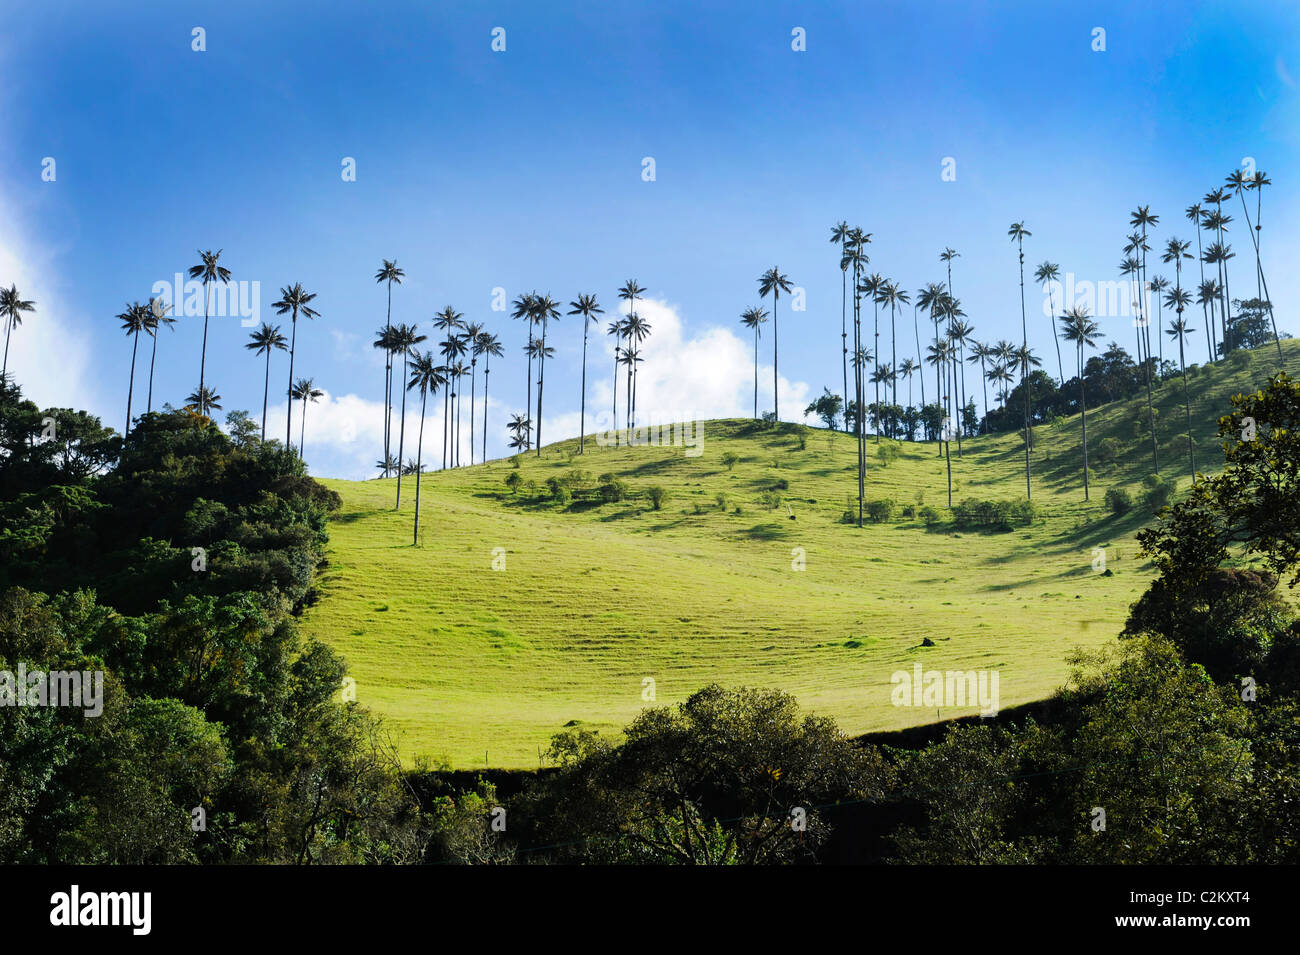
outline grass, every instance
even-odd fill
[[[847,733],[899,728],[973,712],[894,707],[889,675],[919,662],[927,669],[998,669],[1002,707],[1044,698],[1065,682],[1070,649],[1112,642],[1151,574],[1132,537],[1151,517],[1140,504],[1121,519],[1108,514],[1105,489],[1120,484],[1136,492],[1150,465],[1150,441],[1133,430],[1146,394],[1088,413],[1089,447],[1110,436],[1123,443],[1124,453],[1093,472],[1091,503],[1083,501],[1078,418],[1035,429],[1034,525],[1003,533],[957,532],[947,523],[931,531],[912,518],[858,528],[839,522],[848,495],[857,493],[853,438],[793,425],[765,430],[744,419],[705,422],[701,456],[688,458],[680,447],[601,447],[590,436],[583,456],[572,439],[521,457],[519,476],[538,485],[537,495],[507,492],[508,459],[423,477],[421,547],[411,546],[414,479],[403,479],[401,512],[393,510],[396,480],[326,481],[345,501],[333,524],[322,600],[305,615],[305,632],[333,645],[347,659],[360,702],[385,717],[407,759],[422,757],[457,768],[537,766],[551,735],[570,725],[615,733],[647,705],[645,680],[654,680],[655,704],[675,703],[709,682],[781,688],[796,695],[805,709],[835,718]],[[1276,367],[1271,345],[1199,373],[1190,381],[1200,470],[1222,465],[1214,424],[1234,393],[1256,388]],[[1024,496],[1023,444],[1015,434],[968,439],[960,459],[953,444],[954,501],[965,497],[1019,499]],[[884,467],[868,447],[867,499],[891,497],[899,507],[923,501],[946,514],[946,473],[936,445],[901,443],[898,459]],[[624,477],[635,496],[618,504],[563,506],[544,500],[546,480],[577,468]],[[1158,400],[1162,474],[1189,483],[1180,378],[1162,384]],[[781,478],[789,483],[775,509],[760,501]],[[654,510],[646,491],[657,484],[669,492],[661,510]],[[1110,577],[1093,571],[1094,548],[1105,548]],[[1300,356],[1300,342],[1283,343],[1290,363]],[[731,470],[722,461],[729,451],[741,458]]]

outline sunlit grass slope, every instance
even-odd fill
[[[422,756],[460,768],[536,766],[551,734],[570,724],[614,733],[644,707],[645,680],[653,680],[656,703],[676,702],[710,681],[780,688],[851,732],[904,727],[960,713],[891,706],[890,674],[901,669],[999,669],[1002,707],[1046,697],[1063,683],[1071,648],[1112,642],[1152,572],[1139,558],[1133,535],[1150,517],[1140,505],[1124,518],[1111,517],[1103,501],[1106,488],[1121,484],[1136,492],[1151,463],[1150,441],[1135,433],[1133,421],[1145,411],[1145,395],[1089,413],[1089,444],[1114,436],[1125,449],[1114,462],[1094,469],[1091,503],[1083,503],[1078,418],[1035,429],[1033,526],[1002,533],[932,531],[910,518],[859,529],[840,522],[849,495],[857,493],[853,438],[817,429],[762,429],[743,419],[705,422],[701,456],[688,458],[681,447],[601,447],[591,437],[581,457],[573,439],[522,457],[518,474],[539,492],[508,493],[504,481],[515,468],[507,459],[424,477],[422,488],[423,546],[411,547],[414,480],[403,479],[401,511],[393,510],[396,480],[327,481],[345,500],[333,523],[322,600],[305,617],[305,631],[338,648],[348,661],[359,701],[385,717],[407,758]],[[1214,424],[1234,393],[1255,388],[1277,367],[1269,349],[1259,349],[1191,378],[1200,470],[1222,465]],[[1017,435],[967,439],[960,459],[953,444],[954,498],[1024,498],[1023,445]],[[870,444],[866,497],[933,505],[946,514],[946,469],[935,444],[901,444],[899,459],[884,467]],[[635,495],[661,485],[669,497],[658,512],[643,495],[614,504],[561,506],[542,499],[547,479],[575,470],[624,477]],[[1181,380],[1163,383],[1158,398],[1161,473],[1188,483]],[[759,500],[781,480],[789,484],[777,509]],[[1111,577],[1094,571],[1094,548],[1104,548]],[[504,549],[505,570],[492,569],[496,548]],[[1300,357],[1300,344],[1288,344],[1289,363]],[[741,458],[731,470],[723,461],[729,451]]]

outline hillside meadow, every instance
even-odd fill
[[[1032,525],[1001,532],[958,530],[949,522],[946,466],[937,444],[898,442],[898,456],[886,464],[869,438],[866,499],[893,499],[894,518],[858,528],[840,520],[856,487],[855,441],[847,434],[789,424],[767,429],[748,420],[702,421],[702,454],[689,457],[682,447],[603,447],[590,435],[580,456],[576,439],[548,445],[541,452],[423,476],[420,547],[411,546],[415,478],[403,478],[401,511],[393,510],[396,479],[324,482],[344,498],[333,521],[320,601],[304,616],[304,631],[343,653],[360,702],[384,717],[406,760],[460,768],[531,768],[541,764],[550,736],[568,725],[615,733],[646,705],[676,703],[707,683],[780,688],[851,733],[899,728],[977,712],[892,706],[890,675],[911,668],[998,671],[1002,708],[1043,698],[1064,684],[1071,650],[1113,642],[1152,571],[1138,554],[1133,535],[1151,516],[1141,503],[1141,480],[1151,469],[1150,439],[1144,435],[1145,394],[1088,413],[1089,447],[1111,437],[1123,452],[1093,467],[1091,502],[1084,503],[1078,416],[1035,427]],[[1222,463],[1215,425],[1233,393],[1253,389],[1277,368],[1271,345],[1193,372],[1191,409],[1201,471]],[[952,447],[953,499],[1024,499],[1023,442],[1015,433],[972,438]],[[1173,378],[1156,392],[1162,475],[1189,483],[1181,379]],[[594,479],[609,472],[626,481],[631,494],[617,503],[551,501],[545,483],[577,469]],[[1115,517],[1104,504],[1105,491],[1124,486],[1139,501],[1128,514]],[[900,513],[905,505],[932,505],[943,517],[935,528]],[[657,485],[668,495],[657,511],[646,492]],[[1290,365],[1300,353],[1300,342],[1283,343]],[[516,469],[523,486],[512,493],[505,480]],[[1094,568],[1100,550],[1109,575]]]

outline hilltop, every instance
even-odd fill
[[[548,445],[540,451],[422,478],[422,547],[410,546],[415,480],[403,478],[402,511],[392,510],[396,480],[325,481],[344,501],[332,523],[321,601],[304,615],[304,631],[330,644],[347,659],[360,702],[387,718],[406,758],[423,757],[459,768],[536,767],[551,735],[569,724],[614,733],[644,706],[648,678],[657,704],[678,702],[706,683],[775,687],[794,693],[807,710],[834,717],[847,733],[894,729],[975,712],[974,708],[939,712],[890,705],[890,674],[919,662],[927,669],[998,669],[1002,708],[1046,697],[1067,679],[1070,650],[1112,642],[1151,575],[1132,538],[1151,516],[1141,504],[1115,517],[1103,502],[1107,488],[1122,486],[1138,496],[1151,463],[1144,394],[1088,412],[1089,447],[1112,452],[1093,461],[1091,502],[1083,502],[1078,416],[1035,428],[1033,524],[1001,532],[957,530],[947,518],[945,465],[937,444],[899,442],[897,458],[886,464],[869,443],[866,498],[894,500],[893,519],[859,529],[840,521],[857,483],[853,437],[794,424],[769,429],[748,420],[702,421],[702,454],[689,457],[681,447],[601,447],[591,435],[581,456],[576,438]],[[1252,390],[1277,368],[1271,345],[1197,370],[1189,381],[1198,467],[1209,472],[1222,463],[1215,425],[1234,393]],[[1023,500],[1023,444],[1017,434],[980,436],[952,446],[954,499]],[[1163,382],[1156,397],[1162,475],[1189,484],[1181,379]],[[546,483],[582,471],[591,487],[606,473],[626,483],[629,496],[612,503],[553,500]],[[941,512],[942,522],[928,529],[918,511],[928,505]],[[1289,368],[1300,358],[1300,341],[1283,342]],[[1093,569],[1097,549],[1105,550],[1108,575]],[[656,511],[648,494],[662,487],[667,497]],[[520,475],[516,493],[505,485],[511,472]]]

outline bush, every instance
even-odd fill
[[[628,492],[626,482],[607,474],[602,476],[598,491],[599,496],[604,503],[616,503],[625,499]]]
[[[1126,489],[1112,486],[1105,494],[1105,503],[1112,513],[1117,516],[1121,516],[1129,512],[1133,505],[1133,499]]]
[[[886,498],[871,501],[866,503],[866,512],[871,521],[875,523],[882,523],[887,522],[893,517],[895,506],[893,499]]]
[[[899,455],[899,450],[897,445],[891,441],[886,441],[878,446],[876,453],[882,467],[887,467],[897,459]]]
[[[726,452],[722,457],[722,463],[730,470],[734,470],[734,466],[738,463],[740,459],[739,455],[733,452]]]
[[[661,486],[654,486],[648,489],[648,495],[654,510],[661,510],[663,503],[667,500],[668,494],[666,489]]]
[[[1033,506],[1029,501],[996,501],[965,499],[953,507],[954,522],[960,529],[982,529],[1007,530],[1032,523],[1036,513]]]
[[[517,469],[520,467],[521,459],[519,454],[514,454],[508,459],[513,468]]]
[[[765,491],[760,497],[760,503],[772,510],[779,507],[782,502],[782,497],[777,491]]]
[[[561,484],[553,493],[552,497],[555,502],[560,505],[568,505],[572,499],[572,494],[568,487]]]
[[[1117,438],[1107,437],[1098,442],[1091,450],[1090,456],[1092,463],[1098,466],[1104,466],[1114,463],[1123,452],[1124,446]]]
[[[916,516],[916,505],[908,504],[902,507],[901,516],[906,519],[914,519]]]
[[[941,522],[942,517],[939,511],[932,506],[925,505],[920,508],[919,514],[920,518],[928,528],[932,528]]]
[[[1175,484],[1162,478],[1158,475],[1152,474],[1143,479],[1144,489],[1142,499],[1145,506],[1153,513],[1157,512],[1168,504],[1176,488]]]
[[[723,493],[718,493],[715,497],[716,504],[724,513],[728,507],[728,497]]]
[[[787,479],[782,478],[775,481],[772,486],[772,490],[788,490],[789,486],[789,483]]]
[[[522,483],[522,479],[518,472],[512,470],[505,479],[505,483],[512,494],[516,493]]]

